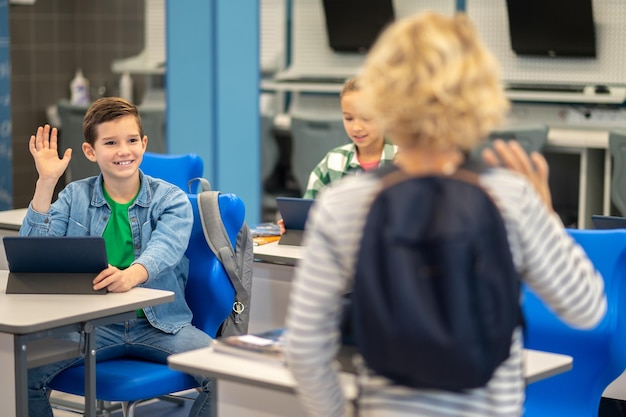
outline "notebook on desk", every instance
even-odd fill
[[[277,206],[284,223],[285,232],[281,237],[278,244],[285,245],[293,245],[297,246],[301,245],[302,238],[309,211],[314,201],[313,199],[308,199],[289,197],[276,197]]]
[[[596,229],[626,229],[626,217],[611,216],[597,215],[592,215],[592,223]]]
[[[3,240],[9,271],[6,294],[106,294],[106,289],[94,291],[92,281],[98,273],[108,266],[105,243],[103,238],[94,236],[76,237],[60,236],[50,237],[4,236]]]

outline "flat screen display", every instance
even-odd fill
[[[366,53],[371,47],[382,30],[394,20],[394,12],[392,0],[323,0],[326,26],[330,46],[335,52],[358,53]]]
[[[592,4],[592,0],[507,0],[508,15],[511,45],[514,52],[519,55],[558,57],[596,57],[596,40]]]

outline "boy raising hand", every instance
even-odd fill
[[[65,151],[61,159],[58,155],[57,128],[39,127],[28,144],[39,175],[34,194],[19,235],[42,236],[102,236],[105,241],[109,266],[93,279],[93,290],[105,288],[112,292],[125,292],[137,286],[173,291],[176,295],[173,302],[138,310],[135,318],[126,322],[98,327],[96,331],[96,360],[109,359],[130,355],[164,363],[171,354],[208,346],[211,340],[210,336],[191,325],[192,314],[185,300],[184,292],[188,271],[188,261],[185,255],[193,222],[191,205],[185,193],[174,185],[146,175],[139,169],[148,141],[136,106],[120,98],[107,97],[94,101],[83,119],[83,155],[100,167],[100,175],[71,182],[60,192],[56,201],[52,201],[56,184],[67,168],[72,156],[71,148]],[[28,379],[30,416],[53,416],[47,393],[47,384],[62,370],[80,363],[84,360],[77,358],[29,369]],[[211,416],[211,379],[196,377],[202,389],[190,411],[191,416]],[[67,335],[67,339],[79,341],[78,332]]]

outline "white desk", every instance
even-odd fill
[[[285,245],[281,245],[276,242],[272,242],[270,243],[254,247],[254,257],[259,260],[276,264],[282,264],[294,266],[300,258],[301,260],[303,256],[303,247],[299,246]]]
[[[217,391],[217,416],[222,417],[236,417],[240,416],[255,417],[293,417],[305,415],[295,394],[296,383],[288,369],[279,363],[261,361],[215,352],[209,347],[169,356],[168,360],[169,366],[180,371],[212,377],[216,379],[214,387]],[[525,377],[528,384],[572,369],[572,358],[568,356],[525,349]],[[355,396],[353,375],[341,373],[345,395],[350,398]]]
[[[19,231],[20,228],[27,211],[27,208],[23,208],[21,209],[17,209],[2,211],[0,211],[0,229],[4,230],[8,230]]]
[[[524,349],[524,374],[527,385],[528,384],[571,370],[573,365],[573,358],[567,355],[552,353],[528,349]]]
[[[286,315],[291,288],[291,284],[294,271],[294,266],[302,256],[303,248],[298,246],[279,245],[275,242],[254,247],[254,256],[257,261],[253,266],[252,294],[249,333],[257,333],[267,330],[283,327]]]
[[[95,416],[95,341],[92,333],[96,326],[127,320],[134,317],[136,309],[173,301],[175,295],[171,292],[144,288],[137,288],[125,293],[111,293],[104,295],[50,295],[6,294],[5,290],[9,271],[0,271],[0,368],[13,377],[0,379],[0,416],[28,416],[27,371],[28,365],[48,363],[60,359],[79,356],[77,348],[73,353],[67,349],[67,345],[58,350],[52,349],[54,345],[49,338],[73,331],[84,331],[86,335],[85,380],[86,385],[85,406],[86,416]]]
[[[24,217],[25,217],[27,209],[17,209],[4,211],[0,211],[0,238],[3,236],[13,236],[17,235],[22,223]],[[8,269],[8,266],[4,250],[4,246],[0,244],[0,270]]]

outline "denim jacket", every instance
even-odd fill
[[[184,255],[187,248],[193,223],[193,215],[191,205],[187,196],[180,188],[158,179],[145,175],[140,171],[140,190],[135,201],[129,208],[129,216],[133,237],[135,262],[143,265],[149,273],[148,280],[139,286],[172,291],[176,294],[173,302],[144,308],[145,316],[154,327],[168,333],[175,333],[183,327],[191,323],[192,314],[185,300],[185,288],[188,276],[188,260]],[[47,213],[39,213],[29,206],[19,235],[42,236],[50,235],[59,236],[102,236],[111,212],[102,191],[102,174],[97,176],[75,181],[69,184],[59,194],[57,199]]]

